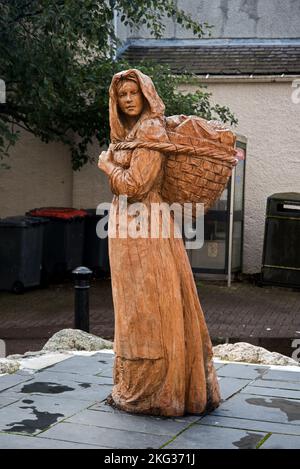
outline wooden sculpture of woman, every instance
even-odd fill
[[[109,237],[109,251],[115,320],[115,341],[114,385],[111,396],[112,402],[117,408],[134,413],[169,416],[181,416],[186,413],[201,414],[218,406],[220,399],[219,387],[212,359],[213,354],[211,342],[199,300],[192,272],[182,239],[172,236],[165,238],[161,236],[154,238],[148,237]],[[164,124],[164,105],[157,93],[151,79],[136,69],[132,69],[115,74],[110,87],[110,120],[112,144],[136,140],[167,142],[168,138]],[[119,211],[126,210],[129,221],[133,216],[129,210],[131,203],[141,202],[150,209],[151,203],[162,203],[161,188],[164,175],[164,164],[166,156],[161,152],[142,148],[131,150],[107,151],[100,154],[98,167],[108,175],[111,189],[114,195],[109,220],[110,230],[117,228]],[[120,208],[119,199],[121,195],[128,197],[128,207]],[[148,218],[151,233],[150,210],[142,215]],[[160,216],[158,223],[163,223]]]

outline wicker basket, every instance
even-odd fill
[[[218,122],[205,120],[194,116],[171,116],[166,119],[166,129],[169,139],[167,143],[143,141],[124,142],[113,145],[115,150],[141,148],[145,148],[160,151],[167,155],[165,166],[165,175],[162,187],[162,198],[170,204],[177,202],[181,204],[192,203],[192,216],[196,217],[196,203],[203,203],[205,213],[218,199],[225,188],[231,174],[233,166],[236,164],[235,135]]]
[[[163,198],[169,203],[176,202],[182,204],[189,202],[193,202],[193,216],[196,216],[195,203],[203,203],[205,212],[218,200],[227,184],[236,161],[234,148],[236,138],[232,132],[224,128],[217,122],[209,122],[196,117],[173,116],[167,119],[167,132],[171,143],[175,144],[180,151],[169,153],[165,166],[165,176],[162,191]],[[187,147],[184,152],[183,146]]]

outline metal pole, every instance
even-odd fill
[[[233,225],[234,203],[235,181],[235,168],[236,170],[235,166],[232,171],[231,181],[230,200],[229,226],[229,237],[228,244],[229,242],[228,251],[228,263],[227,282],[227,286],[230,287],[231,285],[231,281],[232,259],[233,237]]]
[[[74,325],[76,329],[79,329],[89,333],[89,296],[90,280],[92,276],[92,271],[85,267],[81,266],[72,271],[73,281],[74,279],[75,297]]]

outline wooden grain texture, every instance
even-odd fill
[[[111,401],[116,407],[129,412],[168,416],[180,416],[186,413],[199,414],[218,406],[220,399],[219,387],[212,359],[212,346],[189,262],[182,239],[174,237],[174,219],[169,220],[171,237],[165,238],[160,234],[156,239],[149,236],[138,238],[116,236],[109,238],[109,251],[115,320],[115,331],[114,350],[116,355],[114,367],[114,384]],[[163,202],[162,189],[165,179],[165,154],[145,148],[136,148],[132,150],[116,150],[100,156],[99,167],[108,175],[111,189],[114,194],[109,222],[109,229],[111,233],[120,226],[122,217],[126,216],[130,224],[134,217],[130,211],[130,206],[135,202],[142,202],[145,208],[139,215],[141,226],[146,226],[150,235],[153,222],[162,229],[165,206],[155,221],[151,217],[151,204]],[[124,78],[129,77],[138,84],[147,105],[131,127],[118,110],[118,84],[122,74],[115,75],[110,88],[110,117],[112,143],[139,140],[169,142],[163,114],[164,106],[157,94],[151,80],[136,70],[122,72]],[[128,195],[129,206],[119,204],[120,195]],[[175,181],[167,181],[171,186]],[[201,178],[201,170],[197,176]]]

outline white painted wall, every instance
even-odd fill
[[[220,104],[228,105],[238,118],[239,122],[237,132],[246,136],[248,140],[246,170],[245,215],[244,245],[243,249],[244,259],[243,272],[250,273],[260,271],[262,255],[266,202],[268,196],[277,192],[300,192],[300,104],[293,104],[291,97],[292,89],[291,82],[271,83],[224,83],[208,83],[208,91],[213,92],[213,101]],[[192,89],[186,87],[181,89]]]
[[[300,38],[300,0],[176,0],[178,7],[191,14],[193,19],[202,23],[206,21],[209,24],[215,26],[212,30],[212,37],[217,38]],[[194,38],[191,30],[186,30],[172,20],[166,17],[164,23],[166,27],[163,38],[190,39]],[[118,21],[118,37],[124,41],[128,38],[150,38],[151,36],[146,27],[135,28],[132,32]]]
[[[94,160],[88,163],[79,171],[73,172],[71,165],[71,161],[68,147],[58,143],[45,144],[27,132],[22,131],[20,140],[10,151],[10,156],[5,161],[11,169],[0,169],[0,218],[17,215],[24,215],[26,211],[37,207],[50,206],[61,206],[83,208],[96,208],[99,203],[105,201],[111,201],[112,196],[106,176],[97,168],[97,163],[100,147],[96,142],[89,150],[89,154]]]
[[[97,164],[99,155],[101,151],[99,144],[95,141],[93,146],[88,149],[89,154],[93,161],[88,163],[78,171],[73,172],[73,206],[81,208],[96,208],[100,202],[111,202],[112,198],[112,194],[109,186],[108,179],[104,173],[98,169]]]
[[[6,216],[23,215],[27,210],[47,205],[68,206],[72,205],[72,190],[73,183],[69,151],[67,147],[58,143],[45,144],[27,132],[21,130],[21,137],[19,141],[10,151],[10,156],[4,161],[10,165],[10,169],[0,169],[0,219]]]

